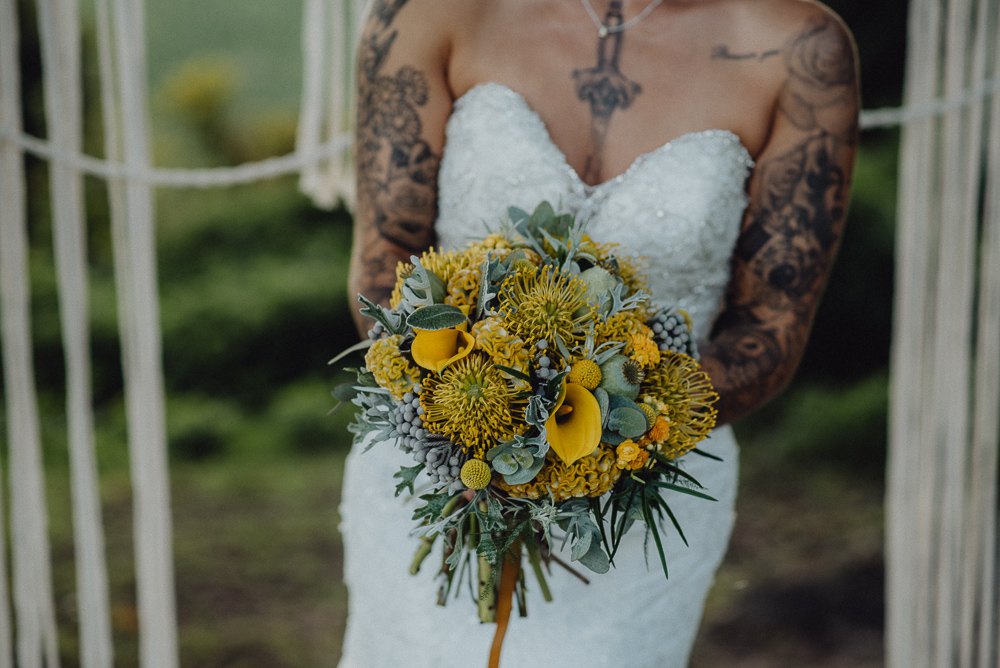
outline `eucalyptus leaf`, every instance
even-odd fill
[[[434,304],[415,310],[407,319],[407,325],[416,329],[431,330],[438,330],[456,327],[467,321],[467,317],[458,307],[444,304]]]
[[[516,473],[519,468],[519,463],[511,452],[506,452],[495,457],[490,461],[493,467],[499,474],[506,475]]]
[[[571,551],[571,560],[576,561],[585,555],[590,550],[593,537],[593,533],[589,531],[586,531],[577,537],[577,540],[573,543]]]
[[[513,226],[521,232],[522,236],[526,236],[526,234],[520,230],[520,226],[524,225],[530,218],[530,214],[527,212],[515,206],[510,206],[508,209],[508,215]]]
[[[531,466],[522,468],[515,473],[504,476],[505,482],[510,485],[514,485],[525,484],[533,480],[544,464],[545,460],[545,456],[533,457],[533,462]]]
[[[610,569],[610,562],[599,542],[593,542],[588,552],[578,559],[579,563],[596,573],[600,574],[607,573]]]
[[[618,433],[625,438],[637,438],[643,434],[648,428],[647,418],[643,412],[632,408],[623,406],[611,410],[608,416],[607,429]]]
[[[517,465],[523,468],[530,468],[534,463],[534,457],[532,453],[523,449],[514,449],[511,454]]]
[[[609,414],[609,393],[604,389],[599,387],[592,391],[599,404],[601,413],[601,421],[602,427],[605,425]]]
[[[486,456],[487,460],[492,462],[494,458],[506,452],[509,452],[511,448],[515,445],[516,441],[509,441],[495,446],[487,451]]]
[[[529,228],[533,233],[539,230],[545,229],[552,223],[555,218],[555,213],[550,203],[546,201],[542,201],[535,209],[530,216],[529,224]]]

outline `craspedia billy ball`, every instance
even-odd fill
[[[567,380],[571,382],[579,384],[588,390],[592,390],[596,388],[601,381],[602,377],[600,367],[592,360],[584,359],[575,363],[572,368]]]
[[[488,486],[491,480],[491,473],[490,466],[483,460],[472,458],[465,462],[461,470],[461,482],[471,489],[479,490]]]

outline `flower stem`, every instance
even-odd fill
[[[539,553],[535,541],[528,539],[526,543],[528,554],[528,560],[538,581],[541,592],[546,602],[551,602],[553,599],[546,580],[541,564]]]

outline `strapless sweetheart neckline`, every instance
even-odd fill
[[[566,170],[589,197],[603,189],[624,181],[646,161],[658,154],[666,151],[679,144],[700,140],[704,138],[721,136],[731,138],[741,150],[740,160],[752,166],[753,160],[751,154],[738,134],[730,130],[716,128],[687,132],[667,141],[654,149],[640,154],[630,164],[625,171],[598,184],[592,185],[585,182],[574,167],[570,165],[565,153],[553,139],[551,134],[540,115],[520,92],[504,84],[496,82],[483,82],[473,86],[455,100],[454,105],[456,110],[466,104],[468,99],[493,89],[498,90],[516,100],[516,108],[529,115],[543,126],[545,130],[544,136],[551,148],[559,155]]]

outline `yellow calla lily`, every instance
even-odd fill
[[[415,363],[425,369],[438,373],[452,363],[466,356],[473,350],[475,343],[475,338],[469,333],[452,328],[437,330],[416,330],[416,335],[411,347],[411,354]]]
[[[565,464],[569,465],[581,458],[591,454],[597,449],[602,434],[600,405],[594,395],[581,385],[574,383],[567,383],[555,410],[546,422],[546,433],[552,449]]]

